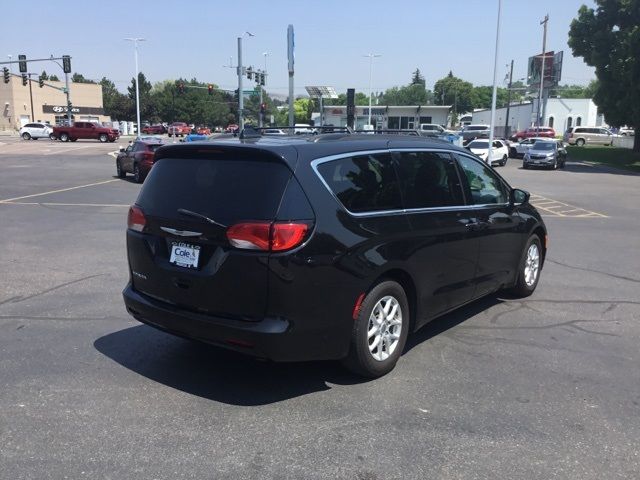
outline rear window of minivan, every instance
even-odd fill
[[[157,161],[146,179],[136,202],[147,215],[168,218],[176,218],[178,208],[190,210],[204,215],[226,225],[245,220],[270,220],[274,219],[286,185],[292,173],[286,165],[273,161],[231,158],[162,158]]]

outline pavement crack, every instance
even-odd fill
[[[103,276],[106,274],[97,274],[83,277],[78,279],[63,283],[34,294],[26,296],[15,296],[8,299],[0,302],[0,306],[9,303],[19,303],[36,297],[41,296],[56,290],[97,277]]]
[[[565,263],[550,259],[546,259],[546,262],[548,262],[568,268],[578,270],[599,274],[607,276],[614,278],[632,282],[636,283],[640,283],[640,279],[618,275],[598,270],[581,267],[570,265]]]
[[[579,320],[570,320],[565,322],[543,325],[524,325],[502,326],[471,326],[461,326],[460,329],[465,330],[542,330],[556,328],[572,328],[587,333],[608,336],[619,337],[620,335],[612,333],[596,331],[584,327],[580,324],[587,323],[609,323],[617,321],[615,320],[606,320],[596,319],[592,320],[586,319],[581,319]]]

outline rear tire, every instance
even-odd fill
[[[32,138],[30,134],[28,132],[24,132],[22,135],[22,138],[25,140],[30,140]]]
[[[360,307],[352,332],[351,344],[348,356],[343,361],[344,366],[355,374],[370,378],[375,378],[385,375],[394,368],[404,349],[410,325],[410,313],[406,295],[402,287],[394,281],[383,281],[375,286],[366,296]]]
[[[500,165],[504,167],[506,165],[508,158],[509,157],[505,154],[503,157],[502,161],[501,161]]]
[[[118,178],[124,178],[126,177],[126,173],[122,168],[122,166],[120,160],[116,160],[116,173]]]
[[[69,137],[67,133],[62,133],[60,136],[60,140],[63,142],[67,142],[69,141]]]
[[[525,245],[524,251],[518,269],[518,277],[515,285],[510,291],[515,297],[528,297],[534,292],[537,286],[539,279],[543,256],[542,257],[541,239],[535,234],[530,237]]]
[[[585,140],[583,139],[577,139],[576,142],[576,146],[581,147],[585,145]]]
[[[52,133],[50,134],[49,135],[49,139],[53,141],[57,140],[57,137]]]
[[[139,169],[139,168],[138,164],[134,164],[133,175],[134,181],[137,183],[142,183],[143,179],[144,179]]]

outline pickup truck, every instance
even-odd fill
[[[176,137],[181,136],[189,135],[191,132],[191,127],[187,124],[183,122],[174,122],[169,125],[167,131],[169,137],[176,136]]]
[[[435,136],[452,134],[456,133],[451,130],[448,130],[441,126],[442,125],[434,124],[423,123],[419,125],[419,131],[425,135],[430,136],[430,135]]]
[[[510,138],[516,141],[520,141],[527,138],[541,137],[550,138],[555,138],[556,134],[554,129],[549,127],[532,127],[525,130],[517,132]]]
[[[79,139],[96,139],[103,143],[108,142],[115,142],[115,140],[119,138],[119,131],[111,128],[105,127],[95,123],[89,122],[76,122],[71,126],[57,126],[53,128],[52,134],[55,138],[65,142],[71,141],[74,142]]]

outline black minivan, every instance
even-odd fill
[[[495,171],[470,153],[443,141],[421,137],[333,133],[310,136],[226,139],[158,148],[154,165],[128,215],[127,243],[130,280],[123,293],[127,311],[138,320],[170,333],[278,361],[342,359],[347,367],[363,376],[378,377],[393,369],[404,347],[408,335],[429,321],[475,299],[505,288],[519,296],[529,296],[536,288],[546,252],[546,227],[525,191],[511,188]]]

